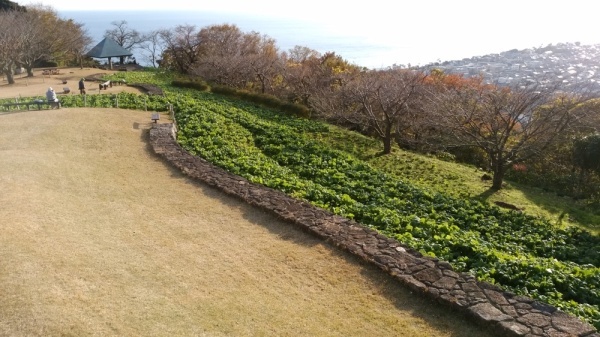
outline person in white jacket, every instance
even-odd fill
[[[47,100],[51,107],[52,108],[56,107],[57,109],[61,107],[60,103],[53,88],[51,87],[49,87],[47,92],[46,93]]]

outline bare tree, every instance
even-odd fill
[[[113,39],[119,45],[128,50],[140,45],[144,42],[144,36],[134,29],[130,28],[125,20],[115,21],[111,22],[111,24],[116,27],[110,30],[106,30],[104,36]],[[120,64],[124,64],[125,56],[120,56]]]
[[[19,59],[24,48],[24,41],[23,37],[20,33],[20,29],[23,25],[23,21],[20,12],[12,11],[0,11],[0,70],[6,77],[9,84],[14,84],[14,71],[16,64],[15,60]]]
[[[159,59],[164,50],[164,44],[160,36],[160,30],[156,30],[145,34],[143,38],[144,42],[140,44],[140,48],[142,51],[142,56],[151,63],[152,67],[157,67]]]
[[[11,80],[14,66],[25,67],[29,77],[33,76],[33,68],[40,60],[62,60],[69,55],[81,54],[91,40],[84,29],[82,24],[78,24],[71,20],[64,20],[58,17],[57,13],[50,7],[39,5],[27,7],[27,12],[16,11],[1,12],[4,27],[1,34],[2,52],[3,56],[0,63],[4,64],[3,71]]]
[[[339,55],[333,52],[328,52],[322,55],[315,51],[305,47],[298,46],[283,55],[284,67],[281,73],[283,77],[283,83],[280,95],[293,102],[305,105],[319,118],[334,119],[343,108],[342,91],[348,80],[359,73],[362,69],[349,63]]]
[[[71,20],[64,21],[65,28],[68,29],[69,34],[67,34],[63,37],[65,50],[69,51],[71,55],[75,57],[81,69],[83,67],[83,60],[85,51],[89,49],[90,44],[92,43],[92,39],[85,28],[83,24],[75,22]]]
[[[26,69],[29,77],[33,77],[33,68],[36,61],[49,57],[51,51],[48,47],[49,42],[47,40],[54,35],[54,27],[55,17],[50,8],[43,8],[39,6],[28,8],[28,11],[20,14],[20,26],[21,36],[23,43],[21,52],[18,53],[18,59],[14,60]]]
[[[222,25],[212,25],[201,29],[199,36],[201,41],[200,48],[200,52],[201,56],[194,65],[194,74],[201,76],[206,80],[216,84],[234,87],[244,87],[245,83],[242,74],[243,61],[242,58],[242,42],[244,38],[244,33],[235,25],[224,24]]]
[[[281,73],[283,75],[284,81],[280,95],[285,96],[287,99],[296,103],[300,103],[308,107],[311,107],[311,99],[317,87],[317,70],[321,62],[321,55],[318,51],[302,46],[295,46],[286,53],[281,54],[284,63],[284,67]]]
[[[256,32],[252,32],[244,35],[241,51],[243,71],[246,75],[244,80],[249,84],[253,84],[257,82],[260,93],[272,92],[272,84],[282,67],[280,55],[274,39]]]
[[[367,128],[369,132],[381,139],[383,143],[383,154],[391,153],[393,139],[408,126],[408,122],[417,112],[421,105],[420,100],[426,75],[418,71],[389,69],[368,71],[361,73],[350,80],[344,89],[344,101],[345,109],[337,116],[356,126]]]
[[[172,29],[164,29],[159,32],[159,36],[164,43],[165,47],[162,57],[162,61],[161,65],[167,68],[171,68],[185,74],[190,73],[192,65],[196,64],[200,57],[200,37],[196,26],[192,25],[179,25]]]
[[[28,76],[33,76],[33,68],[39,60],[60,59],[75,54],[81,62],[81,55],[90,43],[91,39],[83,27],[83,24],[77,23],[72,20],[66,20],[59,18],[57,12],[50,7],[41,5],[27,7],[27,12],[21,14],[23,22],[21,29],[21,35],[24,42],[24,46],[19,58],[16,62],[27,69]]]
[[[200,31],[201,46],[200,51],[200,57],[195,64],[194,73],[213,83],[240,88],[252,89],[261,93],[273,92],[273,80],[280,71],[281,67],[281,59],[274,39],[256,32],[244,33],[235,25],[225,24],[221,25],[213,25],[205,28]]]
[[[557,87],[521,87],[472,86],[449,90],[435,100],[443,117],[440,121],[448,131],[456,145],[476,147],[484,151],[488,156],[493,177],[492,189],[501,189],[506,170],[514,163],[522,162],[542,154],[572,122],[575,108],[588,98],[584,95],[557,91]]]

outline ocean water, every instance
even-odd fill
[[[244,32],[256,32],[267,35],[275,40],[280,51],[287,51],[297,45],[307,47],[323,53],[328,52],[334,52],[353,64],[370,68],[379,68],[391,66],[395,64],[401,64],[403,48],[362,33],[358,30],[341,30],[325,22],[297,19],[250,16],[239,14],[216,13],[206,12],[158,11],[62,11],[58,14],[65,19],[71,19],[84,25],[93,40],[93,45],[101,41],[106,30],[116,28],[110,22],[126,20],[129,28],[134,29],[141,33],[146,33],[157,29],[172,28],[181,24],[187,24],[194,25],[200,28],[216,24],[235,24]],[[139,56],[135,58],[143,62]]]

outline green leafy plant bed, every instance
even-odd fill
[[[470,272],[482,280],[501,285],[506,289],[536,298],[582,317],[600,328],[600,239],[578,228],[557,228],[545,220],[520,213],[507,211],[470,199],[453,197],[419,188],[411,183],[380,171],[345,151],[332,148],[323,135],[331,131],[328,125],[309,120],[290,117],[251,105],[231,101],[206,93],[197,93],[178,109],[179,141],[183,147],[225,169],[260,184],[273,188],[369,226],[426,254],[451,262],[457,270]]]
[[[62,107],[102,107],[106,108],[115,107],[126,109],[135,109],[155,111],[166,111],[170,102],[168,98],[160,95],[141,95],[130,93],[126,93],[122,92],[117,94],[109,94],[89,95],[85,96],[79,95],[69,95],[61,98]]]

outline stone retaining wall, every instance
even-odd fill
[[[507,292],[491,284],[477,281],[474,277],[468,274],[455,272],[449,263],[427,257],[354,221],[338,216],[299,200],[294,199],[278,191],[251,183],[245,179],[227,172],[198,157],[192,156],[180,147],[173,138],[173,124],[156,124],[150,131],[150,142],[154,151],[188,176],[215,187],[252,205],[273,213],[277,216],[325,240],[338,247],[354,254],[386,271],[390,276],[419,294],[430,297],[440,303],[465,313],[476,321],[494,329],[504,336],[565,336],[600,337],[599,333],[590,325],[549,305],[537,302],[532,299]]]

